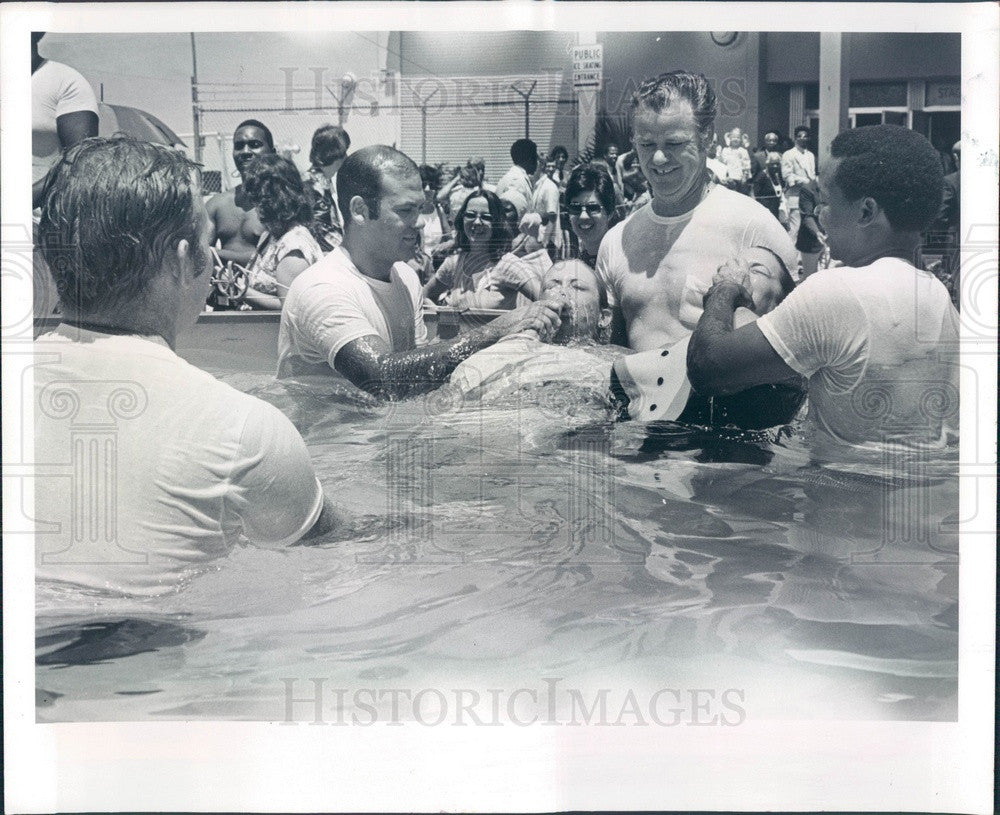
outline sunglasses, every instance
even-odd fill
[[[604,208],[598,203],[579,204],[573,203],[567,205],[567,211],[572,215],[580,215],[585,210],[589,216],[594,217],[604,213]]]
[[[473,222],[478,218],[483,224],[491,224],[493,220],[492,216],[488,213],[468,212],[463,214],[466,222]]]

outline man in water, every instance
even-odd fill
[[[902,126],[882,125],[845,131],[835,138],[820,177],[820,224],[826,232],[832,256],[844,264],[811,274],[779,307],[743,328],[734,326],[733,311],[755,299],[745,288],[745,269],[723,269],[705,300],[705,310],[689,344],[688,367],[691,382],[702,395],[724,394],[798,375],[808,378],[810,418],[817,432],[815,451],[830,441],[842,452],[845,444],[894,443],[945,443],[957,436],[959,318],[944,286],[934,276],[911,265],[924,228],[936,214],[941,201],[942,171],[937,153],[924,137]]]
[[[705,164],[714,129],[716,98],[707,80],[699,74],[677,71],[644,81],[632,98],[634,141],[642,170],[652,189],[653,200],[607,233],[598,253],[597,272],[607,288],[614,316],[613,340],[637,350],[665,348],[690,334],[702,312],[702,301],[719,266],[753,246],[764,246],[779,256],[788,268],[792,268],[796,252],[786,232],[764,207],[748,197],[711,183]]]
[[[346,159],[337,176],[337,195],[345,228],[344,243],[295,279],[286,297],[279,333],[279,376],[340,373],[358,387],[380,397],[389,398],[416,394],[440,386],[462,360],[506,335],[533,328],[547,335],[559,327],[559,306],[551,302],[535,303],[512,311],[475,330],[450,341],[427,345],[427,332],[422,317],[423,298],[416,272],[405,263],[419,243],[417,224],[424,197],[418,166],[406,155],[390,147],[377,145],[359,150]]]
[[[307,450],[295,427],[276,408],[230,387],[183,361],[174,351],[177,335],[192,326],[203,307],[211,276],[208,222],[196,166],[176,150],[123,137],[87,140],[71,149],[53,169],[40,224],[41,250],[52,268],[64,310],[63,323],[35,342],[35,456],[40,468],[36,476],[37,575],[40,580],[132,596],[153,596],[178,590],[188,578],[210,569],[237,544],[282,547],[333,528],[336,516],[315,475]]]
[[[562,321],[557,332],[546,343],[533,331],[510,336],[474,355],[456,369],[448,384],[468,404],[475,401],[488,406],[506,397],[561,383],[572,388],[579,402],[614,408],[622,418],[710,424],[735,424],[748,430],[788,423],[803,401],[798,376],[776,388],[757,389],[719,400],[718,405],[709,405],[706,399],[692,392],[686,375],[685,362],[687,339],[667,352],[656,350],[629,354],[625,348],[609,345],[611,314],[603,288],[591,267],[578,259],[556,262],[543,276],[541,297],[562,305]],[[759,314],[773,309],[795,285],[779,257],[765,248],[752,248],[743,254]],[[737,318],[744,323],[754,320],[758,315],[743,308]]]
[[[253,204],[244,192],[243,175],[250,162],[259,155],[275,152],[272,134],[263,123],[253,119],[242,122],[236,129],[233,138],[233,157],[236,168],[241,177],[241,183],[233,190],[218,193],[210,199],[207,205],[211,229],[209,236],[210,245],[220,242],[219,256],[223,262],[232,261],[244,265],[248,264],[252,258],[264,229]]]

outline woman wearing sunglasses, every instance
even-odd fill
[[[565,193],[570,226],[575,239],[575,256],[594,268],[601,241],[608,230],[620,220],[616,213],[616,195],[614,183],[604,167],[594,164],[577,166],[569,176]]]
[[[437,271],[424,287],[424,296],[433,302],[457,308],[510,309],[534,300],[537,295],[537,282],[533,273],[518,259],[506,252],[509,242],[501,201],[493,192],[476,188],[466,199],[457,212],[455,220],[455,251],[445,259]]]

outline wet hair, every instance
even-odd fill
[[[467,251],[471,249],[470,241],[464,229],[464,218],[469,202],[477,198],[483,198],[487,201],[489,213],[492,219],[492,229],[489,244],[489,254],[495,262],[505,252],[510,240],[504,222],[504,211],[499,197],[493,192],[482,189],[474,189],[465,199],[458,210],[455,219],[455,249]]]
[[[422,185],[426,187],[428,186],[435,191],[439,190],[441,185],[441,170],[437,167],[425,164],[419,166],[418,169],[421,177]]]
[[[880,205],[894,231],[921,232],[938,212],[942,196],[943,171],[937,152],[925,137],[905,127],[894,125],[875,125],[843,131],[831,143],[831,156],[839,161],[833,181],[848,200],[855,201],[864,197],[871,197]]]
[[[510,149],[511,160],[516,164],[521,165],[529,161],[533,158],[537,158],[537,146],[535,142],[526,138],[515,140]]]
[[[687,101],[691,106],[698,131],[702,139],[702,147],[706,149],[712,138],[717,110],[716,96],[708,81],[703,75],[681,70],[661,74],[657,78],[644,79],[630,101],[633,113],[641,107],[645,107],[657,113],[678,99]]]
[[[203,216],[195,211],[196,197],[201,195],[198,166],[176,149],[119,135],[108,138],[89,138],[68,149],[48,176],[39,229],[39,246],[52,274],[62,303],[82,314],[118,307],[129,308],[142,298],[181,239],[190,242],[197,268],[202,268],[206,260],[198,242],[205,227]]]
[[[544,289],[545,278],[551,270],[557,267],[561,267],[571,264],[580,264],[589,269],[594,278],[599,300],[599,308],[602,309],[610,308],[609,304],[607,287],[602,279],[590,265],[579,259],[568,258],[566,259],[556,260],[542,275],[541,282]]]
[[[268,127],[258,120],[254,119],[247,119],[242,122],[235,128],[234,133],[243,128],[248,127],[253,127],[261,130],[265,136],[265,141],[268,147],[271,151],[275,150],[273,136]]]
[[[811,132],[810,128],[804,125],[801,125],[796,127],[793,131],[793,136],[798,137],[799,133],[804,133],[807,138],[811,137]]]
[[[254,158],[245,169],[243,186],[247,195],[257,208],[261,222],[276,238],[295,225],[311,226],[313,219],[313,208],[298,171],[292,161],[273,153],[267,153]]]
[[[605,167],[600,164],[588,164],[578,166],[573,169],[567,181],[565,196],[565,201],[568,206],[573,199],[582,193],[594,192],[609,219],[609,226],[614,226],[610,219],[617,219],[617,200],[614,184]]]
[[[351,143],[348,133],[340,126],[329,124],[317,128],[313,134],[309,159],[312,166],[320,167],[328,165],[346,155]]]
[[[375,219],[379,217],[383,178],[388,172],[400,176],[419,172],[416,163],[402,152],[386,145],[373,145],[356,151],[347,157],[337,174],[336,184],[339,209],[346,229],[351,221],[350,202],[356,196],[360,196],[368,207],[371,218]]]

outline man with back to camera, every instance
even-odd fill
[[[241,123],[233,133],[233,157],[236,168],[241,177],[241,183],[233,190],[217,193],[207,203],[210,225],[209,242],[213,247],[218,239],[220,245],[219,256],[223,262],[232,261],[244,265],[250,263],[264,230],[253,204],[244,192],[243,175],[247,166],[258,155],[275,152],[272,134],[264,124],[256,120],[250,119]]]
[[[208,222],[196,166],[177,150],[124,137],[90,139],[73,148],[52,171],[40,225],[41,249],[53,270],[64,308],[63,323],[35,341],[35,460],[44,464],[72,461],[76,475],[47,478],[43,470],[36,475],[37,575],[40,580],[138,596],[153,596],[178,590],[187,579],[207,570],[239,544],[281,547],[334,529],[335,513],[314,473],[306,446],[289,420],[273,406],[238,391],[182,360],[174,351],[177,335],[193,326],[211,284]],[[100,437],[89,445],[79,437],[95,431]]]
[[[775,310],[751,324],[733,329],[733,311],[752,300],[743,286],[744,270],[735,265],[722,270],[706,298],[705,311],[689,345],[688,370],[693,386],[704,395],[723,394],[799,374],[809,379],[809,417],[817,433],[814,454],[843,457],[844,445],[864,445],[874,442],[944,444],[958,437],[958,316],[941,281],[911,265],[923,230],[937,212],[941,201],[942,171],[936,151],[923,136],[900,126],[882,125],[844,131],[835,138],[820,177],[820,224],[827,234],[831,255],[845,265],[813,273]]]
[[[495,193],[502,199],[511,201],[517,209],[519,217],[523,217],[530,209],[534,188],[534,177],[538,169],[539,158],[535,142],[526,138],[515,140],[510,149],[512,166],[497,183]]]
[[[794,146],[782,154],[782,175],[786,188],[786,199],[789,212],[788,231],[791,236],[797,236],[801,220],[799,204],[799,195],[801,188],[816,179],[817,172],[815,155],[807,148],[812,131],[806,126],[799,126],[794,129]]]
[[[790,269],[796,253],[786,232],[764,207],[748,197],[711,183],[705,162],[712,139],[716,109],[716,96],[703,75],[677,70],[643,82],[632,98],[634,141],[642,170],[652,190],[653,200],[607,233],[600,247],[596,270],[607,287],[614,317],[613,341],[640,351],[667,346],[690,334],[702,312],[702,301],[719,266],[752,246],[762,246],[775,252]]]
[[[337,193],[345,229],[344,243],[295,279],[287,295],[279,329],[279,376],[340,373],[358,387],[380,397],[391,398],[416,394],[440,386],[462,360],[506,335],[533,328],[547,335],[559,327],[559,305],[538,302],[512,311],[475,330],[449,341],[427,345],[427,332],[422,317],[423,298],[416,272],[405,263],[419,243],[419,233],[416,227],[424,197],[418,166],[402,152],[380,144],[359,150],[347,158],[338,174]]]

